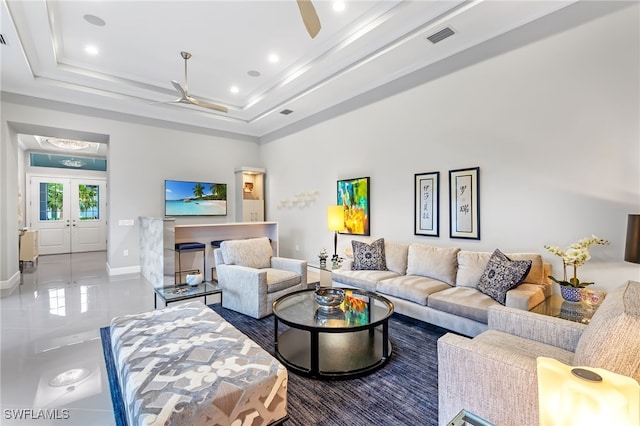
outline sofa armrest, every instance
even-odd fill
[[[505,306],[511,307],[524,310],[529,310],[541,303],[546,299],[547,295],[545,291],[545,285],[527,283],[523,283],[507,292],[506,297]]]
[[[279,257],[271,257],[271,267],[275,269],[285,270],[293,272],[299,274],[301,277],[301,282],[306,285],[307,279],[307,261],[295,259]]]
[[[574,352],[581,334],[585,329],[587,325],[571,321],[518,309],[502,306],[490,306],[488,312],[488,325],[489,329],[495,330],[558,347],[569,351]]]
[[[267,271],[236,265],[219,264],[217,267],[219,284],[223,291],[222,303],[225,308],[231,309],[256,318],[261,318],[261,313],[267,311]]]
[[[537,382],[536,359],[495,345],[449,333],[440,338],[437,343],[438,357],[438,379],[439,425],[444,426],[461,410],[465,409],[496,425],[538,425],[537,404]]]
[[[300,274],[307,269],[307,261],[295,259],[280,257],[271,257],[271,267],[275,269],[287,270],[293,272],[299,273]]]

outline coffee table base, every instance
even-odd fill
[[[392,349],[385,332],[388,325],[385,323],[378,328],[371,330],[362,330],[355,332],[345,332],[341,333],[312,331],[290,328],[278,336],[276,322],[276,344],[275,353],[277,358],[290,370],[297,374],[309,377],[328,379],[340,379],[360,377],[371,373],[383,367],[388,361],[391,355]],[[317,344],[317,350],[313,349]]]

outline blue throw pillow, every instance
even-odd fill
[[[532,262],[531,260],[512,261],[505,255],[500,250],[496,249],[489,260],[478,284],[477,289],[503,305],[505,304],[507,291],[521,284],[531,268]]]
[[[381,238],[369,244],[358,241],[352,240],[353,255],[354,259],[352,270],[387,270],[386,265],[384,239]]]

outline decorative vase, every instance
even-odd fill
[[[581,302],[581,293],[582,289],[578,287],[565,286],[561,285],[560,288],[563,299],[570,302]]]

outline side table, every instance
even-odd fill
[[[589,306],[582,302],[570,302],[565,300],[559,295],[553,295],[530,310],[532,312],[544,315],[552,316],[568,320],[585,324],[589,323],[596,309]]]
[[[332,287],[332,282],[331,273],[334,269],[329,261],[324,267],[318,264],[312,263],[308,263],[308,267],[319,271],[320,277],[319,287]]]
[[[204,297],[205,305],[207,296],[216,294],[220,294],[220,303],[222,303],[222,290],[217,283],[202,282],[196,286],[191,286],[187,284],[183,284],[158,288],[154,288],[154,309],[157,309],[157,301],[158,297],[167,305],[170,303],[192,299],[200,297]]]

